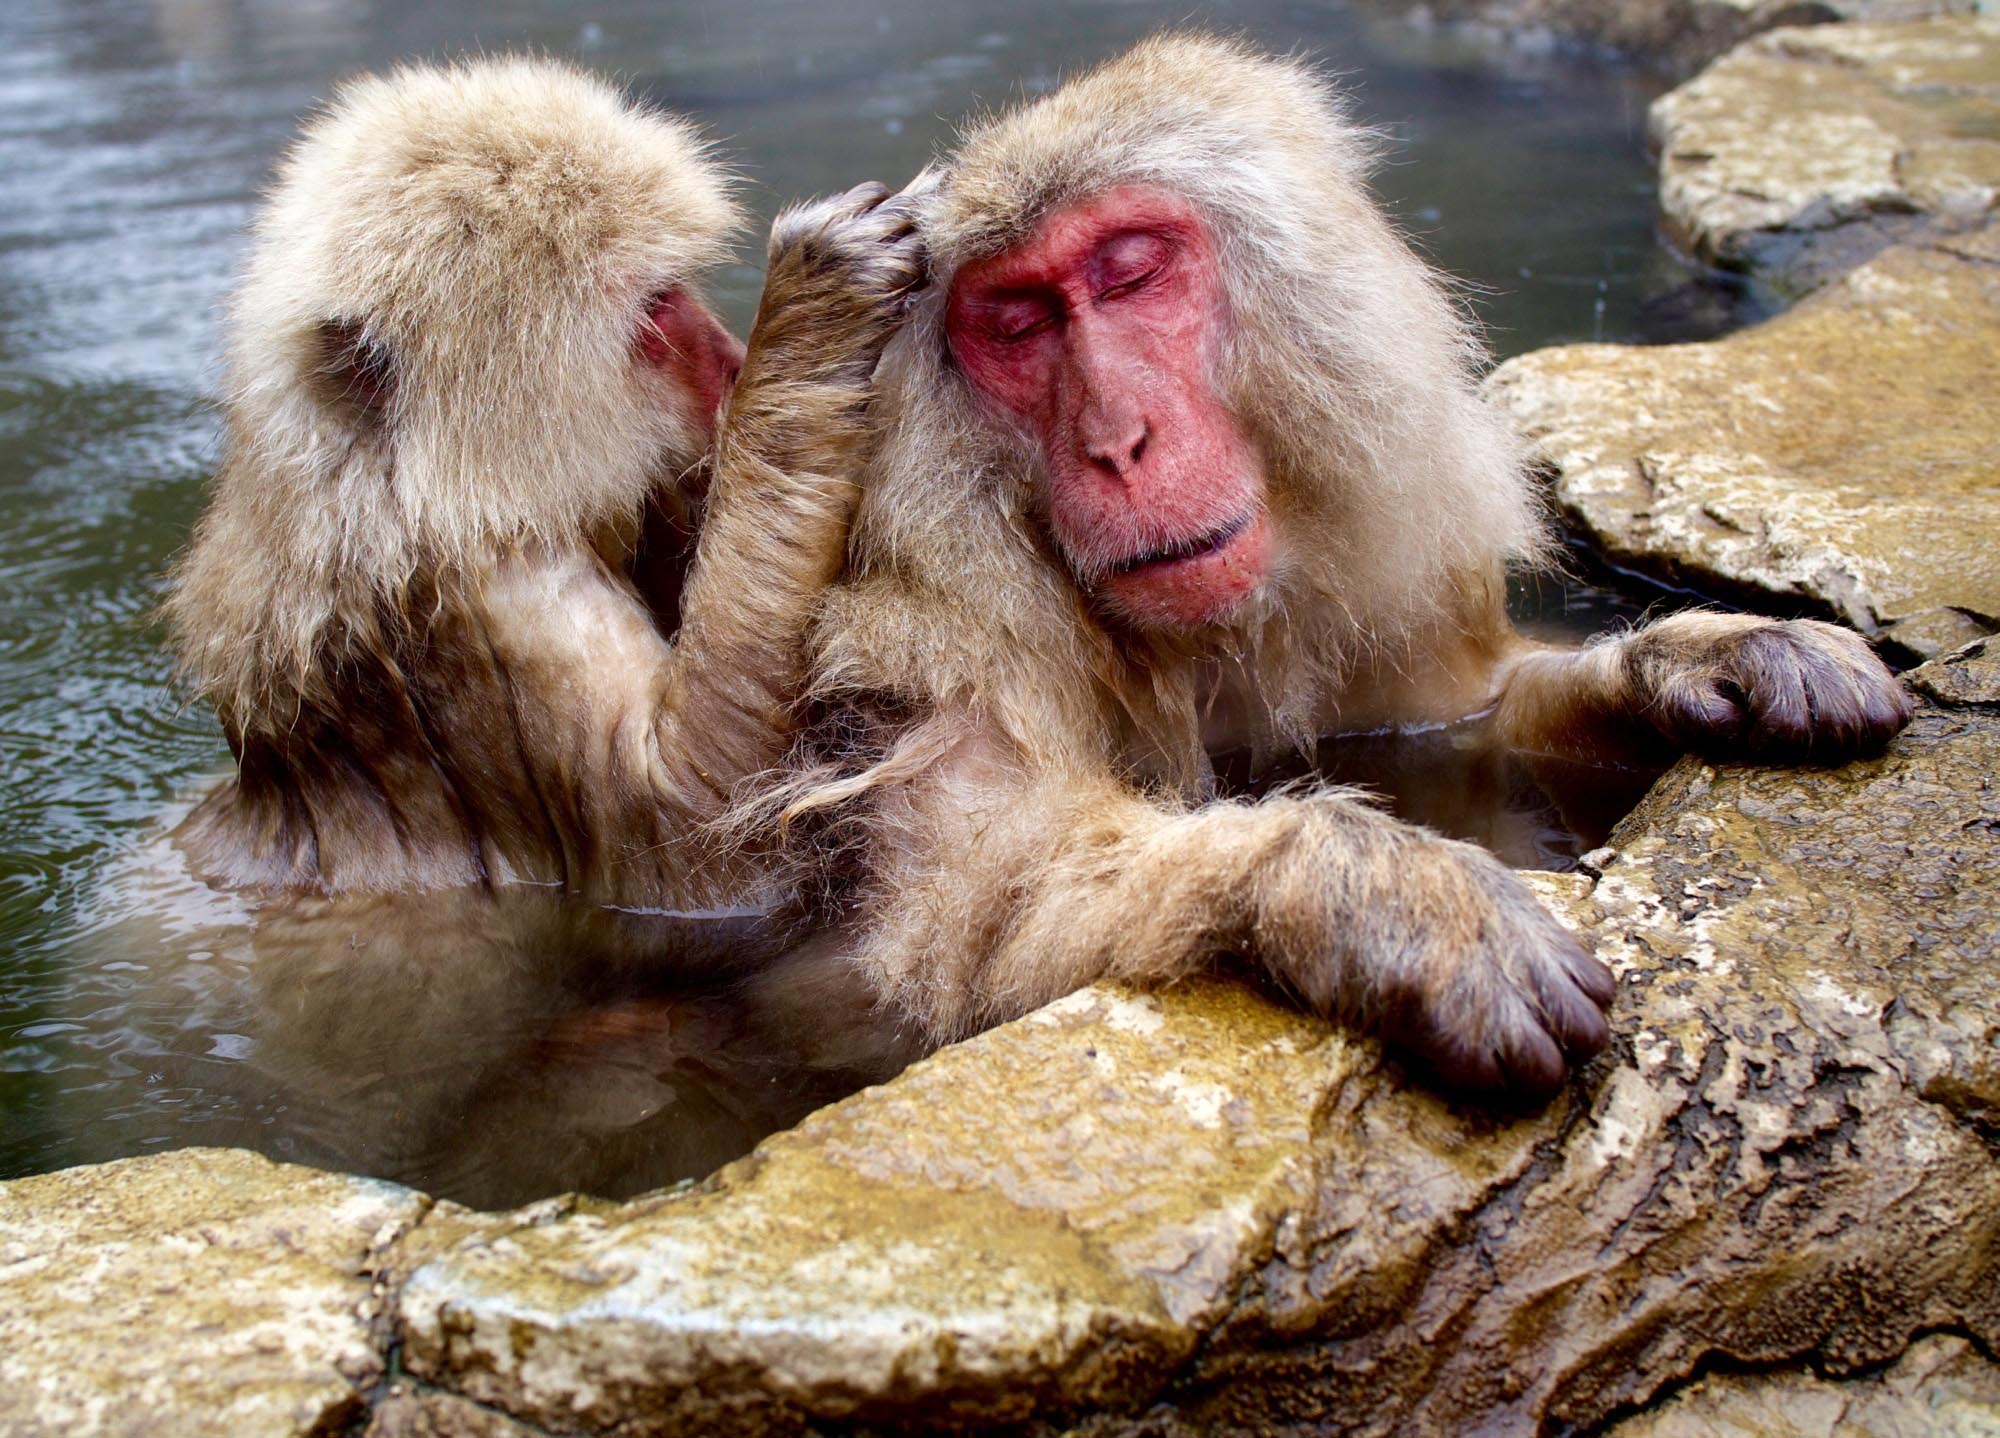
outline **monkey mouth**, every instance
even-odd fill
[[[1142,553],[1114,564],[1108,572],[1111,577],[1121,577],[1147,567],[1198,559],[1224,549],[1248,528],[1254,515],[1246,513],[1215,530]]]
[[[1114,566],[1101,581],[1098,594],[1114,616],[1144,628],[1187,631],[1229,621],[1262,587],[1271,567],[1274,539],[1268,515],[1259,507],[1213,530],[1142,553]]]

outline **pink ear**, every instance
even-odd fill
[[[708,309],[681,288],[660,293],[649,302],[648,315],[638,337],[642,357],[669,373],[688,394],[695,416],[704,428],[712,429],[717,415],[733,386],[743,363],[744,348]]]

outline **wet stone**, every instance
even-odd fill
[[[1606,1438],[1989,1438],[2000,1429],[2000,1366],[1964,1338],[1941,1335],[1919,1340],[1903,1357],[1882,1371],[1840,1379],[1804,1370],[1764,1374],[1721,1374],[1704,1377],[1658,1409],[1611,1428]]]
[[[428,1207],[421,1195],[380,1182],[281,1165],[240,1150],[190,1150],[0,1183],[0,1430],[15,1438],[127,1434],[142,1438],[319,1434],[365,1414],[365,1398],[384,1373],[387,1328],[376,1272],[388,1248]]]
[[[2000,715],[1929,704],[1885,756],[1829,771],[1680,765],[1583,874],[1533,876],[1536,889],[1621,972],[1614,1049],[1545,1114],[1490,1114],[1431,1095],[1380,1052],[1222,980],[1152,994],[1098,987],[964,1045],[814,1117],[690,1195],[580,1213],[462,1244],[417,1271],[402,1294],[399,1323],[413,1377],[531,1425],[610,1433],[661,1427],[759,1433],[854,1421],[907,1430],[1021,1420],[1092,1434],[1199,1432],[1445,1433],[1589,1426],[1670,1398],[1707,1367],[1793,1363],[1835,1381],[1902,1358],[1925,1331],[2000,1340],[2000,1085],[1992,1016],[2000,1012]],[[1977,655],[1918,672],[1918,692],[1976,671]]]
[[[418,1271],[402,1299],[406,1360],[415,1375],[531,1421],[611,1430],[637,1413],[660,1425],[718,1432],[827,1419],[1021,1420],[1043,1410],[1122,1406],[1154,1390],[1220,1316],[1281,1215],[1302,1198],[1312,1106],[1349,1044],[1322,1027],[1233,986],[1208,984],[1169,998],[1093,989],[935,1057],[887,1085],[825,1110],[686,1197],[634,1205],[473,1244]]]
[[[2000,230],[1887,251],[1772,321],[1719,342],[1645,348],[1587,345],[1542,350],[1502,365],[1488,383],[1552,474],[1553,493],[1566,518],[1619,562],[1711,593],[1840,619],[1920,660],[2000,628],[2000,546],[1994,543],[1995,496],[2000,488],[2000,299]]]
[[[1695,257],[1725,268],[1752,272],[1792,295],[1809,290],[1888,247],[1983,228],[2000,204],[2000,18],[1989,14],[1880,25],[1846,24],[1777,30],[1747,42],[1653,105],[1648,125],[1660,154],[1661,200],[1668,229]]]
[[[1635,1438],[1663,1438],[1776,1406],[1807,1420],[1836,1388],[1852,1413],[1994,1415],[1987,1359],[2000,1337],[2000,678],[1978,641],[1911,674],[1919,714],[1883,756],[1830,770],[1680,764],[1579,872],[1527,880],[1620,974],[1613,1046],[1544,1112],[1493,1112],[1433,1095],[1381,1050],[1223,978],[1148,993],[1103,985],[947,1051],[778,1135],[704,1184],[619,1204],[561,1198],[509,1214],[477,1215],[388,1187],[201,1150],[0,1186],[0,1283],[9,1289],[3,1389],[11,1433],[198,1432],[301,1432],[341,1425],[379,1437],[791,1433],[850,1423],[912,1433],[997,1423],[1080,1434],[1537,1432],[1624,1422]]]
[[[1576,42],[1605,46],[1683,73],[1692,72],[1748,38],[1773,29],[1840,21],[1906,21],[1933,16],[1970,14],[1977,9],[1977,0],[1674,0],[1434,0],[1372,0],[1381,8],[1400,10],[1419,27],[1443,26],[1520,48],[1542,48]]]
[[[2000,705],[2000,642],[1981,639],[1942,656],[1909,675],[1908,681],[1914,689],[1945,705]]]

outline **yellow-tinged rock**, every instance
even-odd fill
[[[1774,320],[1718,342],[1656,347],[1570,346],[1534,352],[1501,366],[1488,382],[1554,475],[1557,501],[1615,560],[1706,587],[1805,605],[1872,634],[1892,626],[1907,650],[1927,656],[2000,626],[2000,232],[1991,230],[1885,253]]]

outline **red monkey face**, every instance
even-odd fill
[[[745,348],[708,309],[682,288],[673,288],[650,297],[635,342],[641,359],[658,369],[687,396],[691,420],[705,437],[713,438],[720,409],[727,399],[743,363]]]
[[[1260,462],[1217,390],[1215,377],[1229,313],[1214,243],[1194,207],[1169,192],[1130,185],[1056,212],[1018,247],[963,267],[952,286],[946,320],[950,353],[976,392],[1035,439],[1045,464],[1039,510],[1079,582],[1115,614],[1142,627],[1189,629],[1225,621],[1259,590],[1271,567],[1273,541]]]

